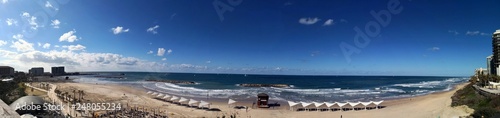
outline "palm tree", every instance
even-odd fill
[[[61,92],[58,90],[53,91],[55,92],[57,97],[59,97]]]
[[[73,95],[74,93],[73,97],[73,101],[72,99],[73,103],[75,100],[77,90],[73,90]]]
[[[80,100],[80,103],[83,98],[84,93],[85,94],[83,90],[80,90],[78,91],[79,95],[79,102]]]
[[[68,95],[68,102],[71,102],[71,95]]]
[[[65,92],[65,96],[64,97],[65,101],[69,100],[68,97],[69,93],[68,95],[68,92]]]
[[[58,96],[62,99],[63,99],[63,103],[65,101],[65,97],[66,93],[62,92],[61,95],[62,96]]]

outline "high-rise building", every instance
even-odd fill
[[[493,59],[493,55],[491,55],[487,57],[487,70],[489,74],[494,74],[495,71],[496,73],[496,69],[495,69],[492,61],[493,61],[492,57]]]
[[[61,67],[52,67],[51,70],[52,75],[64,75],[65,73],[64,66],[59,66]]]
[[[0,66],[0,76],[7,76],[14,75],[14,68],[9,66]]]
[[[29,70],[29,74],[33,75],[34,76],[40,76],[44,74],[44,68],[42,67],[34,67]]]
[[[495,31],[492,36],[492,41],[493,53],[492,62],[490,62],[493,67],[491,68],[493,69],[492,71],[493,73],[491,74],[496,75],[500,73],[497,71],[500,71],[499,67],[500,63],[500,29],[499,29]]]

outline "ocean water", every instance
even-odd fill
[[[266,93],[270,96],[271,100],[280,100],[303,101],[309,102],[313,101],[326,102],[367,101],[371,101],[409,97],[428,94],[436,92],[451,90],[453,86],[467,81],[469,77],[454,77],[412,76],[309,76],[287,75],[255,75],[233,74],[205,74],[183,73],[160,73],[138,72],[124,72],[123,79],[99,77],[89,75],[73,76],[75,82],[90,83],[101,83],[124,84],[147,89],[153,91],[194,98],[219,98],[228,99],[226,98],[239,99],[253,98],[259,93]],[[293,87],[287,88],[261,87],[241,87],[236,85],[242,83],[267,84],[288,84]],[[147,79],[155,79],[178,80],[193,81],[197,83],[193,85],[174,84],[144,81]],[[116,76],[122,73],[98,73],[103,76]]]

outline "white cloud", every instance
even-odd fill
[[[171,54],[173,52],[170,48],[167,52],[167,54]]]
[[[8,26],[15,25],[17,26],[18,21],[14,19],[7,18],[6,22]]]
[[[311,52],[310,56],[315,56],[321,53],[319,52],[321,51],[314,51],[312,52]]]
[[[127,32],[130,30],[128,29],[124,29],[123,27],[119,26],[115,27],[117,28],[112,28],[110,29],[114,32],[112,33],[116,35],[117,34],[118,34],[122,33]]]
[[[167,65],[161,63],[151,62],[132,57],[126,57],[118,54],[108,53],[96,53],[76,52],[72,51],[64,50],[59,51],[55,50],[45,52],[39,51],[17,52],[13,52],[0,49],[0,59],[1,57],[0,63],[2,64],[6,63],[12,66],[18,70],[27,70],[34,65],[41,66],[48,68],[55,65],[64,65],[67,71],[107,71],[111,70],[118,71],[148,71],[152,72],[162,70],[166,70],[163,68]]]
[[[477,31],[468,31],[467,30],[466,35],[472,35],[470,36],[477,35],[481,32]]]
[[[23,17],[30,17],[30,14],[26,12],[24,12],[20,15]]]
[[[328,26],[336,24],[335,23],[333,19],[328,19],[328,20],[324,22],[323,26]]]
[[[37,43],[39,47],[43,45],[39,42]]]
[[[51,26],[52,24],[53,28],[59,28],[60,23],[61,22],[57,19],[53,20],[52,20]]]
[[[210,64],[211,63],[210,59],[209,61],[207,61],[204,63]]]
[[[159,25],[156,25],[156,26],[148,28],[147,31],[148,32],[152,32],[153,34],[157,34],[158,32],[157,33],[157,28],[159,28]]]
[[[2,0],[2,4],[6,4],[8,1],[9,0]]]
[[[165,58],[160,59],[163,61],[164,61],[168,60]]]
[[[60,9],[54,7],[49,1],[46,1],[45,6],[45,7],[50,8],[52,8],[56,10],[56,11]]]
[[[433,51],[439,51],[441,49],[438,47],[430,47],[432,48],[428,48],[428,50]]]
[[[317,18],[300,18],[299,21],[299,23],[306,25],[311,25],[316,23],[321,20]]]
[[[345,19],[340,19],[340,22],[342,23],[346,23],[349,22]]]
[[[54,45],[55,48],[59,48],[61,46],[58,45]]]
[[[207,66],[203,66],[188,64],[172,64],[174,65],[170,65],[170,68],[178,70],[184,70],[188,69],[193,70],[191,69],[201,70],[205,70],[209,68]]]
[[[285,2],[284,5],[284,6],[288,6],[293,4],[294,3],[287,1],[289,2]]]
[[[23,35],[19,34],[15,34],[17,35],[13,35],[12,38],[17,39],[22,39],[23,37]]]
[[[487,36],[492,34],[485,33],[478,31],[468,31],[467,30],[466,35],[473,36],[480,35]]]
[[[8,43],[6,41],[0,40],[0,46],[6,45]]]
[[[52,44],[46,43],[42,46],[42,47],[46,49],[49,49],[51,45]]]
[[[52,4],[48,1],[46,1],[45,7],[49,8],[53,8]]]
[[[152,54],[154,52],[150,50],[150,51],[147,52],[147,54]]]
[[[450,30],[447,32],[454,34],[454,35],[458,35],[460,33],[455,30]]]
[[[17,41],[13,41],[11,46],[9,47],[14,48],[19,52],[25,52],[32,51],[34,50],[33,45],[33,43],[30,43],[22,39],[22,35],[19,37],[14,39],[17,39]],[[18,36],[14,36],[12,37],[16,37]]]
[[[36,21],[37,17],[33,16],[32,16],[28,13],[27,12],[23,12],[21,15],[24,19],[25,17],[25,21],[26,19],[31,26],[31,29],[35,30],[39,29],[37,28],[40,27]]]
[[[33,16],[28,20],[28,21],[31,26],[31,29],[36,30],[37,30],[38,27],[40,27],[36,21],[37,18]]]
[[[493,34],[484,33],[480,33],[480,35],[487,36],[491,35]]]
[[[170,18],[171,20],[178,14],[174,13],[170,16]]]
[[[165,49],[163,48],[158,48],[157,55],[158,56],[163,56],[165,53]]]
[[[70,51],[75,51],[84,50],[86,47],[79,44],[75,45],[71,45],[67,46],[65,45],[61,47],[66,48]]]
[[[75,35],[74,35],[76,32],[76,30],[71,30],[73,31],[70,31],[66,33],[64,33],[61,37],[60,35],[59,42],[65,41],[69,42],[73,42],[78,40],[78,37]]]

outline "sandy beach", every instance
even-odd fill
[[[469,83],[465,83],[455,86],[452,90],[444,92],[434,93],[428,95],[392,100],[387,100],[382,104],[385,108],[369,110],[347,111],[320,111],[292,111],[288,110],[288,104],[280,101],[281,107],[274,109],[249,109],[248,112],[244,109],[240,110],[231,108],[227,105],[227,101],[207,101],[212,103],[211,107],[221,109],[221,112],[209,111],[186,107],[154,99],[143,90],[123,85],[74,83],[68,82],[70,83],[53,83],[58,85],[61,90],[66,91],[70,91],[76,89],[85,91],[84,99],[89,102],[104,103],[102,102],[120,103],[124,106],[137,106],[141,109],[145,109],[149,111],[156,111],[157,113],[166,114],[170,117],[178,118],[187,117],[191,118],[192,117],[206,117],[210,118],[220,116],[225,113],[227,118],[231,114],[236,114],[238,118],[299,118],[310,117],[314,118],[319,117],[327,117],[360,118],[364,117],[385,118],[434,118],[438,117],[445,118],[452,118],[462,116],[467,116],[474,111],[465,106],[454,107],[450,107],[451,103],[451,97],[457,90],[462,88]],[[243,103],[238,103],[238,105],[252,106],[252,102],[245,102]]]

